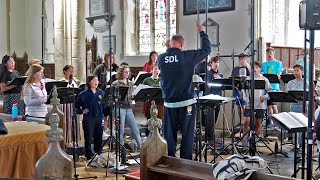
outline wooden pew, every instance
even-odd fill
[[[156,116],[157,110],[154,102],[152,102],[151,111],[151,118],[147,123],[152,126],[148,128],[152,133],[145,142],[144,142],[140,151],[140,177],[138,172],[130,174],[124,175],[126,180],[139,180],[137,179],[146,180],[202,180],[215,179],[213,175],[213,164],[189,160],[172,157],[167,156],[167,146],[166,142],[160,135],[158,129],[160,125],[159,120]],[[293,180],[293,178],[286,177],[275,175],[268,174],[264,174],[259,172],[255,172],[250,178],[250,180]]]

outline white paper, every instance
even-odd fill
[[[138,94],[141,89],[154,88],[154,87],[148,85],[140,84],[134,89],[134,90],[132,94],[132,96],[134,96]]]
[[[149,72],[144,71],[140,71],[134,80],[133,84],[135,84],[141,74],[145,74]]]
[[[134,159],[130,159],[126,162],[131,165],[136,164],[137,164],[137,163]],[[135,159],[139,162],[138,163],[140,163],[140,158]]]
[[[283,112],[281,113],[271,115],[277,119],[277,120],[281,122],[286,126],[287,126],[288,129],[301,128],[306,126],[303,125],[299,122],[293,117],[289,114],[287,112]]]
[[[304,115],[301,113],[292,112],[288,112],[288,114],[289,114],[293,117],[301,124],[305,127],[309,126],[308,125],[308,118]]]

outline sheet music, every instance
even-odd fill
[[[210,100],[219,100],[224,101],[226,98],[219,95],[210,94],[205,96],[199,97],[199,99]]]
[[[288,112],[288,114],[289,114],[293,117],[301,124],[305,127],[309,126],[308,125],[308,118],[304,115],[301,113],[292,112]]]
[[[145,71],[140,71],[134,80],[133,84],[135,84],[137,80],[138,80],[140,75],[143,74],[149,73]]]
[[[134,89],[134,90],[132,94],[134,96],[138,94],[141,89],[154,88],[154,87],[148,85],[140,84]]]
[[[283,113],[273,114],[272,116],[284,125],[289,129],[299,128],[303,128],[306,127],[296,120],[296,119],[286,112],[281,112]]]

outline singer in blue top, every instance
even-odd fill
[[[279,79],[283,69],[281,61],[275,59],[274,56],[274,49],[270,47],[266,49],[267,57],[267,61],[263,63],[262,62],[261,73],[264,74],[275,74],[277,75]],[[271,101],[271,99],[270,98],[267,102],[268,108],[268,113],[270,117],[273,114],[277,114],[278,112],[277,105],[276,107],[276,102]],[[273,90],[280,90],[280,85],[276,83],[270,83]],[[270,119],[269,118],[270,124],[267,126],[273,126],[273,121]]]
[[[175,156],[177,141],[177,132],[179,128],[182,133],[182,138],[180,152],[180,158],[192,159],[195,118],[195,108],[194,104],[196,101],[194,98],[194,88],[192,82],[192,78],[196,64],[198,63],[209,55],[211,51],[211,45],[207,35],[204,31],[204,27],[198,24],[197,29],[200,34],[201,42],[201,48],[197,50],[183,50],[185,43],[183,36],[179,34],[172,36],[170,44],[171,46],[165,53],[160,55],[158,59],[158,64],[161,71],[161,86],[163,94],[165,110],[164,111],[163,127],[164,137],[166,139],[168,146],[168,156]]]
[[[88,77],[86,83],[87,89],[81,92],[78,96],[76,100],[75,105],[78,114],[83,114],[83,127],[85,142],[85,155],[88,161],[93,157],[94,153],[100,154],[101,152],[102,141],[103,125],[103,110],[105,107],[105,105],[101,103],[101,100],[104,95],[104,91],[98,88],[99,81],[97,76],[93,75]],[[93,153],[91,146],[92,142],[91,143],[93,137],[94,151]]]

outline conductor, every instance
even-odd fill
[[[180,157],[186,159],[192,159],[192,155],[195,123],[195,105],[196,101],[194,98],[194,88],[192,84],[192,78],[196,64],[203,60],[210,54],[211,50],[210,42],[207,35],[204,31],[204,26],[197,24],[197,30],[200,34],[201,42],[201,48],[197,50],[183,50],[185,44],[184,37],[179,34],[172,36],[171,41],[171,46],[165,53],[160,55],[158,59],[158,64],[161,71],[161,85],[164,102],[164,113],[163,126],[164,138],[166,139],[168,146],[168,155],[174,157],[177,143],[177,133],[180,129],[182,133],[182,138],[180,152]]]

